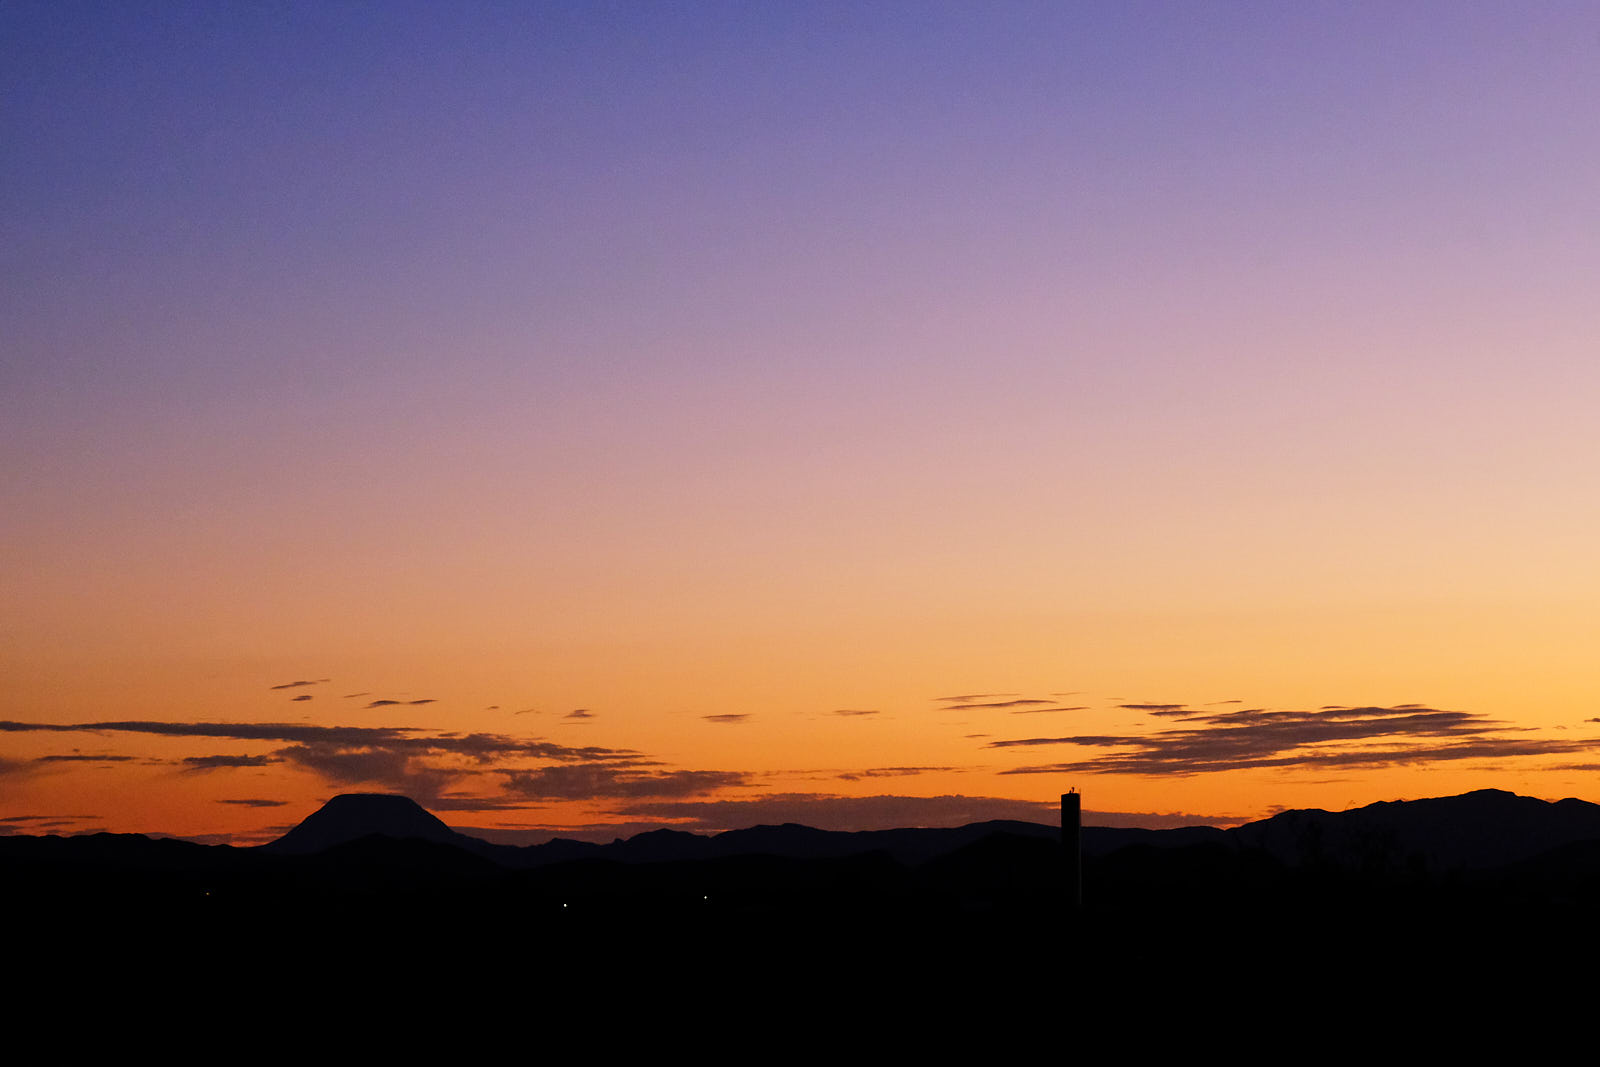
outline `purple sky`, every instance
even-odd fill
[[[934,693],[1084,691],[1092,717],[1135,703],[1392,706],[1421,701],[1543,731],[1590,719],[1600,397],[1594,292],[1599,291],[1600,13],[1581,3],[505,4],[11,4],[0,12],[0,599],[14,606],[0,639],[0,719],[62,723],[131,719],[263,721],[288,713],[262,696],[287,678],[327,678],[410,709],[383,725],[500,731],[515,708],[518,729],[648,753],[666,766],[744,777],[740,801],[805,792],[808,773],[926,768],[910,794],[1047,800],[1063,783],[1019,774],[994,725],[929,716]],[[1104,810],[1251,813],[1279,804],[1386,799],[1410,786],[1349,771],[1101,786]],[[0,804],[19,816],[82,809],[92,773],[57,759],[48,779],[17,771]],[[305,692],[294,712],[334,726],[356,702]],[[169,784],[128,785],[166,819],[183,805]],[[329,784],[283,772],[255,787],[298,798]],[[6,749],[12,767],[62,752]],[[1583,789],[1551,770],[1544,793]],[[598,808],[544,820],[621,818]]]

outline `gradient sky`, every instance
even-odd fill
[[[339,791],[406,791],[459,827],[610,833],[656,824],[711,829],[790,819],[842,829],[1049,815],[1058,793],[1075,786],[1101,822],[1220,822],[1487,787],[1600,801],[1600,418],[1600,15],[1590,3],[9,4],[0,20],[0,832],[148,831],[245,842],[269,838]]]

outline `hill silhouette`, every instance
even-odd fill
[[[1235,829],[1084,830],[1083,908],[1070,909],[1058,827],[1014,822],[845,834],[786,824],[711,835],[662,830],[600,845],[560,840],[520,850],[457,833],[406,797],[338,796],[271,845],[244,849],[125,834],[0,838],[0,905],[11,922],[8,945],[40,989],[70,989],[90,966],[104,994],[152,1012],[202,1004],[224,1019],[233,1005],[266,1002],[355,1019],[396,1019],[418,990],[448,990],[462,1018],[494,1008],[512,1019],[535,1004],[561,1018],[615,1026],[614,1005],[671,1005],[686,1018],[711,1010],[754,1023],[789,1013],[780,1037],[869,1021],[877,1033],[913,1037],[1010,1018],[1073,1019],[1093,1030],[1166,1018],[1175,1010],[1221,1011],[1251,1031],[1357,1003],[1473,1003],[1486,977],[1553,974],[1600,945],[1585,918],[1600,898],[1600,807],[1579,801],[1544,802],[1493,790],[1463,796],[1373,805],[1347,812],[1293,811]],[[307,978],[333,985],[308,994]]]
[[[1445,877],[1523,864],[1564,847],[1600,839],[1600,805],[1574,799],[1550,802],[1487,788],[1452,797],[1378,803],[1343,812],[1299,808],[1227,830],[1201,826],[1161,830],[1084,827],[1081,846],[1086,857],[1097,860],[1131,850],[1239,855],[1255,852],[1288,869],[1383,877]],[[877,831],[825,831],[797,824],[763,825],[709,835],[664,828],[601,844],[563,839],[522,847],[495,844],[452,829],[407,796],[380,794],[337,795],[277,840],[250,851],[281,856],[312,856],[371,836],[392,841],[425,841],[469,852],[512,871],[582,861],[635,865],[760,855],[802,860],[824,860],[880,852],[902,865],[922,866],[990,838],[1057,842],[1058,827],[1014,821],[992,821],[951,828],[911,828]],[[131,834],[93,836],[106,856],[129,855]]]
[[[173,958],[218,960],[218,945],[293,945],[301,955],[338,946],[339,959],[424,973],[498,967],[518,958],[548,961],[574,986],[615,982],[614,961],[644,954],[670,968],[674,980],[728,988],[739,968],[785,966],[785,980],[837,971],[844,959],[869,959],[884,979],[915,985],[935,974],[1033,973],[1045,959],[1092,967],[1105,982],[1138,986],[1159,970],[1203,965],[1214,980],[1259,984],[1266,973],[1318,982],[1361,981],[1383,960],[1448,981],[1466,968],[1530,968],[1591,947],[1587,923],[1539,943],[1525,936],[1530,915],[1585,914],[1600,900],[1600,806],[1571,799],[1554,803],[1487,789],[1454,797],[1376,804],[1349,811],[1290,811],[1230,830],[1201,827],[1156,832],[1085,828],[1082,910],[1069,908],[1058,827],[1014,822],[848,833],[792,825],[762,826],[712,835],[662,829],[602,845],[560,840],[525,848],[491,844],[451,829],[407,797],[357,794],[334,798],[269,846],[238,848],[124,834],[0,838],[0,902],[41,958],[146,956],[153,936]]]

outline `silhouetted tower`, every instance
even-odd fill
[[[1073,912],[1080,911],[1082,904],[1081,851],[1081,797],[1074,789],[1061,795],[1062,848],[1065,860],[1068,906]]]

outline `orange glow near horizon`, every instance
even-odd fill
[[[340,791],[404,791],[458,826],[577,832],[815,820],[850,829],[890,819],[1045,818],[1066,787],[1082,790],[1090,819],[1216,822],[1485,788],[1599,800],[1595,695],[1600,377],[1592,305],[1600,242],[1584,239],[1600,142],[1584,104],[1600,95],[1591,13],[1555,4],[1510,21],[1491,11],[1164,9],[1154,18],[1114,5],[977,8],[383,10],[339,15],[291,2],[292,11],[173,12],[159,32],[119,10],[0,9],[0,62],[22,88],[0,118],[5,351],[0,370],[0,832],[153,832],[248,842],[273,836]]]

